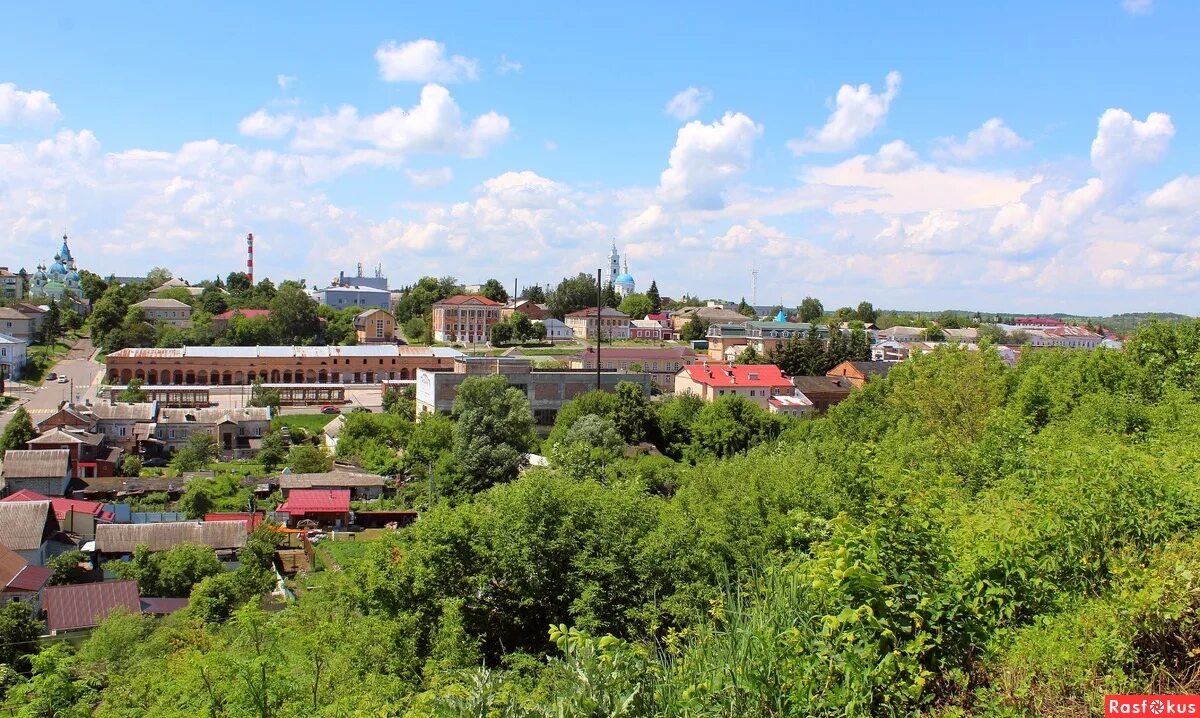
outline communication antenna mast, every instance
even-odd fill
[[[759,271],[756,267],[752,269],[752,297],[751,304],[757,307],[757,291]]]

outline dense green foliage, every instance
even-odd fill
[[[18,407],[0,435],[0,456],[3,451],[28,449],[27,443],[37,437],[37,433],[30,416],[24,407]]]
[[[652,404],[629,392],[583,395],[563,409],[545,450],[551,466],[495,473],[497,462],[532,444],[520,396],[484,380],[463,384],[456,419],[424,419],[412,426],[407,442],[432,463],[460,454],[464,421],[489,437],[469,476],[411,527],[378,540],[282,612],[268,615],[245,601],[251,590],[231,572],[205,578],[192,592],[192,609],[153,630],[137,617],[112,618],[75,653],[57,645],[33,657],[30,674],[9,679],[7,703],[26,711],[49,705],[97,716],[193,715],[616,716],[985,716],[1098,715],[1105,692],[1196,692],[1195,657],[1200,650],[1200,446],[1200,390],[1188,365],[1200,323],[1144,329],[1124,352],[1028,352],[1014,370],[988,350],[943,349],[908,360],[817,420],[782,422],[740,399],[705,405],[688,395]]]

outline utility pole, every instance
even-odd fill
[[[601,350],[600,345],[602,308],[603,304],[602,295],[602,269],[597,269],[597,300],[596,317],[597,321],[596,332],[596,389],[601,390]]]

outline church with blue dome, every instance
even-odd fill
[[[61,301],[65,299],[82,302],[83,296],[78,268],[68,246],[68,237],[64,235],[60,250],[56,253],[50,265],[40,264],[30,283],[30,298],[43,298]]]
[[[610,263],[609,272],[613,282],[614,288],[619,297],[624,298],[631,294],[635,293],[636,289],[635,280],[629,272],[627,258],[624,264],[624,269],[621,268],[621,257],[615,245],[614,239],[609,259]]]

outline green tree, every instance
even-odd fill
[[[626,443],[609,417],[587,414],[575,422],[560,442],[551,447],[550,457],[553,464],[567,475],[578,480],[588,479],[603,483],[607,481],[607,467],[620,457]]]
[[[708,404],[700,411],[691,427],[692,441],[687,455],[694,461],[706,457],[728,457],[745,451],[755,446],[773,439],[777,436],[782,427],[778,419],[744,397],[729,394]]]
[[[742,297],[736,309],[737,312],[752,319],[756,319],[757,317],[753,307],[747,303],[744,297]]]
[[[800,322],[809,323],[814,322],[822,317],[824,313],[824,309],[822,304],[818,299],[811,297],[805,297],[798,309],[798,313]]]
[[[391,387],[382,395],[382,408],[385,412],[403,417],[410,420],[414,420],[416,411],[415,394],[415,386],[407,385],[399,388]]]
[[[171,462],[172,466],[179,472],[189,472],[201,470],[218,458],[218,450],[217,443],[214,437],[206,431],[196,430],[189,435],[186,444],[177,450]]]
[[[104,566],[105,570],[117,575],[121,580],[138,580],[139,591],[142,596],[175,597],[187,597],[195,586],[208,577],[225,573],[211,546],[183,543],[162,551],[152,552],[144,545],[138,545],[129,561],[109,561]]]
[[[37,638],[41,632],[39,623],[34,620],[30,605],[20,601],[6,601],[0,609],[0,665],[9,665],[19,672],[25,672],[29,670],[28,656],[37,653],[39,649]]]
[[[567,314],[586,308],[596,306],[597,296],[596,278],[586,273],[581,273],[571,278],[564,278],[550,294],[547,299],[548,306],[551,314],[556,318],[561,319]]]
[[[697,316],[693,316],[683,327],[680,333],[681,340],[688,341],[702,340],[706,339],[710,323],[708,320],[701,318]]]
[[[136,455],[131,454],[126,456],[122,459],[121,466],[121,475],[128,477],[139,477],[143,467],[142,459]]]
[[[273,472],[286,461],[287,450],[281,433],[277,431],[268,431],[263,437],[259,451],[255,457],[257,461],[261,463],[266,471]]]
[[[298,284],[291,282],[284,282],[271,300],[270,307],[271,312],[268,322],[276,341],[285,345],[296,345],[311,344],[320,334],[320,325],[316,302]]]
[[[146,282],[152,289],[160,286],[174,277],[169,269],[155,265],[146,275]]]
[[[43,344],[50,345],[54,344],[62,333],[62,312],[57,302],[52,299],[49,303],[47,311],[43,314],[39,331],[40,341]]]
[[[252,383],[249,405],[255,407],[268,407],[277,412],[282,403],[282,397],[279,389],[264,387],[261,379],[257,379]]]
[[[134,377],[128,384],[117,396],[117,401],[121,402],[136,403],[146,402],[147,398],[147,392],[143,389],[144,383],[142,379]]]
[[[109,335],[119,331],[128,308],[128,303],[120,287],[114,284],[106,289],[101,297],[94,303],[88,319],[90,325],[93,342],[100,346],[109,346],[107,339]]]
[[[248,276],[245,272],[236,271],[228,274],[225,281],[226,290],[235,297],[241,298],[248,294],[253,289]]]
[[[631,293],[621,300],[618,309],[622,312],[628,315],[633,319],[642,319],[652,311],[652,303],[647,295],[638,293]]]
[[[307,444],[292,445],[287,455],[286,463],[293,473],[324,473],[332,470],[332,457],[323,448]]]
[[[544,304],[547,300],[546,293],[540,285],[534,284],[522,290],[521,298],[534,302],[536,304]]]
[[[603,305],[615,309],[619,307],[620,302],[620,298],[611,279],[605,284],[603,291],[602,300]]]
[[[406,321],[402,326],[403,335],[406,341],[411,344],[428,344],[432,343],[432,332],[431,323],[425,318],[421,316],[415,316]]]
[[[494,346],[501,346],[512,342],[512,326],[506,322],[500,322],[493,325],[489,331],[489,341]]]
[[[459,474],[453,487],[461,493],[475,493],[496,484],[513,480],[526,462],[525,455],[535,444],[534,422],[525,393],[509,386],[503,376],[494,375],[485,377],[470,377],[461,384],[455,398],[453,412],[457,420],[454,431],[453,454],[458,466]]]
[[[491,278],[486,281],[482,287],[481,294],[487,298],[500,303],[504,303],[508,301],[509,297],[504,285],[497,279]]]
[[[658,313],[662,311],[662,303],[660,294],[656,282],[652,280],[651,284],[645,295],[650,299],[651,305],[650,313]]]
[[[654,409],[640,386],[632,382],[623,381],[616,384],[612,406],[612,425],[626,444],[635,444],[656,439],[657,431]]]
[[[218,286],[210,285],[203,290],[199,298],[199,308],[208,313],[214,315],[223,314],[229,307],[227,296]]]
[[[0,435],[0,456],[3,451],[18,449],[26,449],[28,443],[38,436],[27,411],[22,407],[18,407],[4,430]]]
[[[91,304],[95,305],[104,294],[109,285],[98,275],[87,270],[80,270],[80,287],[85,297]]]
[[[403,288],[401,297],[396,306],[395,317],[398,322],[405,323],[415,318],[423,317],[430,313],[433,304],[457,293],[460,289],[457,280],[452,277],[437,278],[427,276],[421,278],[416,284],[410,287]],[[406,336],[411,337],[416,336],[408,332],[406,326]]]
[[[858,305],[855,311],[857,318],[865,324],[875,323],[879,314],[870,301],[861,301]]]
[[[423,476],[434,463],[444,454],[450,452],[454,439],[454,422],[446,415],[435,412],[422,414],[413,426],[404,455],[406,470],[410,475]]]
[[[57,555],[46,562],[46,567],[54,571],[49,581],[49,585],[68,585],[86,583],[91,580],[90,571],[81,565],[88,561],[88,557],[80,551],[68,551]]]

